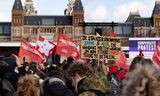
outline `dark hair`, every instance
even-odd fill
[[[129,68],[129,71],[133,71],[136,67],[137,65],[145,63],[144,62],[144,58],[140,56],[138,56],[133,59]]]
[[[73,63],[74,60],[73,57],[68,57],[67,59],[67,63],[70,63],[68,64]]]
[[[64,72],[61,68],[57,66],[57,67],[54,68],[48,75],[48,77],[56,77],[61,79],[64,80]]]
[[[37,73],[38,75],[39,71],[37,67],[37,63],[35,62],[31,62],[29,68],[27,72],[29,74],[33,74]]]
[[[93,71],[89,65],[87,63],[87,65],[81,62],[77,62],[73,63],[69,68],[68,71],[68,75],[72,77],[73,76],[75,76],[75,73],[79,74],[81,77],[86,76],[88,76],[92,74],[93,72]]]

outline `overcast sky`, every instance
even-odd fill
[[[125,22],[130,12],[136,12],[138,11],[142,17],[150,17],[152,13],[154,5],[155,5],[155,1],[158,1],[156,0],[82,0],[85,12],[85,21],[98,22],[109,22],[113,21],[118,22]],[[38,14],[41,15],[63,15],[64,13],[64,9],[68,7],[67,6],[68,0],[33,0],[34,6],[37,11],[38,9]],[[0,7],[0,21],[11,21],[11,11],[15,0],[1,0]],[[22,0],[23,5],[24,7],[25,0]]]

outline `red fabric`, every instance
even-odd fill
[[[56,44],[52,43],[54,42],[49,41],[41,36],[39,36],[37,42],[35,49],[39,51],[42,55],[43,56],[51,56],[53,52],[54,52],[56,48]]]
[[[129,65],[128,67],[127,62],[127,60],[124,54],[122,48],[120,51],[120,59],[119,60],[117,59],[115,60],[116,64],[120,66],[122,68],[127,72],[128,72]]]
[[[116,34],[113,32],[112,27],[110,27],[109,32],[109,36],[112,37],[116,37]]]
[[[39,63],[39,64],[43,62],[44,60],[43,56],[36,50],[34,48],[34,46],[33,46],[28,42],[26,40],[22,39],[19,52],[18,57],[21,58],[25,57],[29,57],[30,61],[33,61]]]
[[[125,70],[125,71],[128,72],[129,66],[127,65],[127,59],[126,59],[126,56],[124,54],[122,49],[120,50],[120,59],[119,60],[117,59],[115,61],[117,65],[118,65]],[[110,37],[116,37],[116,34],[113,32],[112,27],[109,32],[110,33]],[[114,34],[113,33],[114,33]],[[114,34],[115,34],[115,35]]]
[[[109,72],[112,73],[117,73],[118,71],[118,67],[116,66],[110,66],[109,68]]]
[[[80,55],[79,50],[79,46],[77,45],[76,44],[73,40],[62,34],[60,34],[58,38],[58,40],[56,50],[56,54],[61,55],[67,57],[73,57],[75,59],[79,59]]]
[[[120,70],[117,74],[118,78],[121,80],[125,78],[125,74],[122,72]]]
[[[140,50],[139,55],[141,57],[145,56],[144,55],[142,51],[143,50]]]
[[[152,59],[156,64],[160,65],[160,40],[157,45],[156,49],[152,57]]]

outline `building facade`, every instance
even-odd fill
[[[34,5],[32,0],[26,0],[24,5],[23,6],[21,0],[15,0],[12,9],[12,16],[11,22],[0,22],[0,40],[3,42],[19,42],[23,38],[31,42],[35,42],[36,41],[38,36],[41,35],[49,40],[54,41],[58,40],[57,39],[58,34],[64,34],[76,41],[79,42],[82,34],[95,34],[96,31],[100,31],[101,35],[106,35],[108,34],[108,30],[111,26],[118,37],[122,38],[122,46],[128,46],[128,37],[159,37],[160,35],[160,1],[156,1],[155,4],[151,17],[141,17],[139,13],[140,12],[131,12],[128,17],[125,23],[117,23],[116,27],[108,23],[113,23],[111,22],[107,22],[103,23],[99,22],[94,23],[90,22],[85,22],[84,19],[84,9],[81,0],[68,0],[67,8],[65,9],[64,13],[65,14],[60,16],[54,15],[38,15],[38,11],[34,9]]]
[[[78,23],[84,22],[84,12],[81,0],[69,0],[68,8],[64,11],[65,14],[61,16],[53,15],[54,16],[46,15],[38,15],[33,5],[33,1],[31,0],[26,0],[25,4],[23,7],[21,0],[15,0],[14,4],[13,5],[12,12],[11,31],[11,36],[10,38],[11,42],[16,42],[21,41],[22,38],[24,38],[29,41],[31,42],[35,42],[36,41],[38,36],[41,35],[47,39],[52,41],[56,41],[57,39],[58,34],[64,34],[73,39],[76,41],[79,41],[82,33],[83,27],[78,25],[80,24]]]

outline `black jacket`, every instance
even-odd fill
[[[67,87],[63,81],[61,79],[52,77],[50,78],[46,78],[48,79],[44,80],[43,85],[43,94],[42,92],[43,96],[73,96],[73,94],[71,90],[67,88]]]

